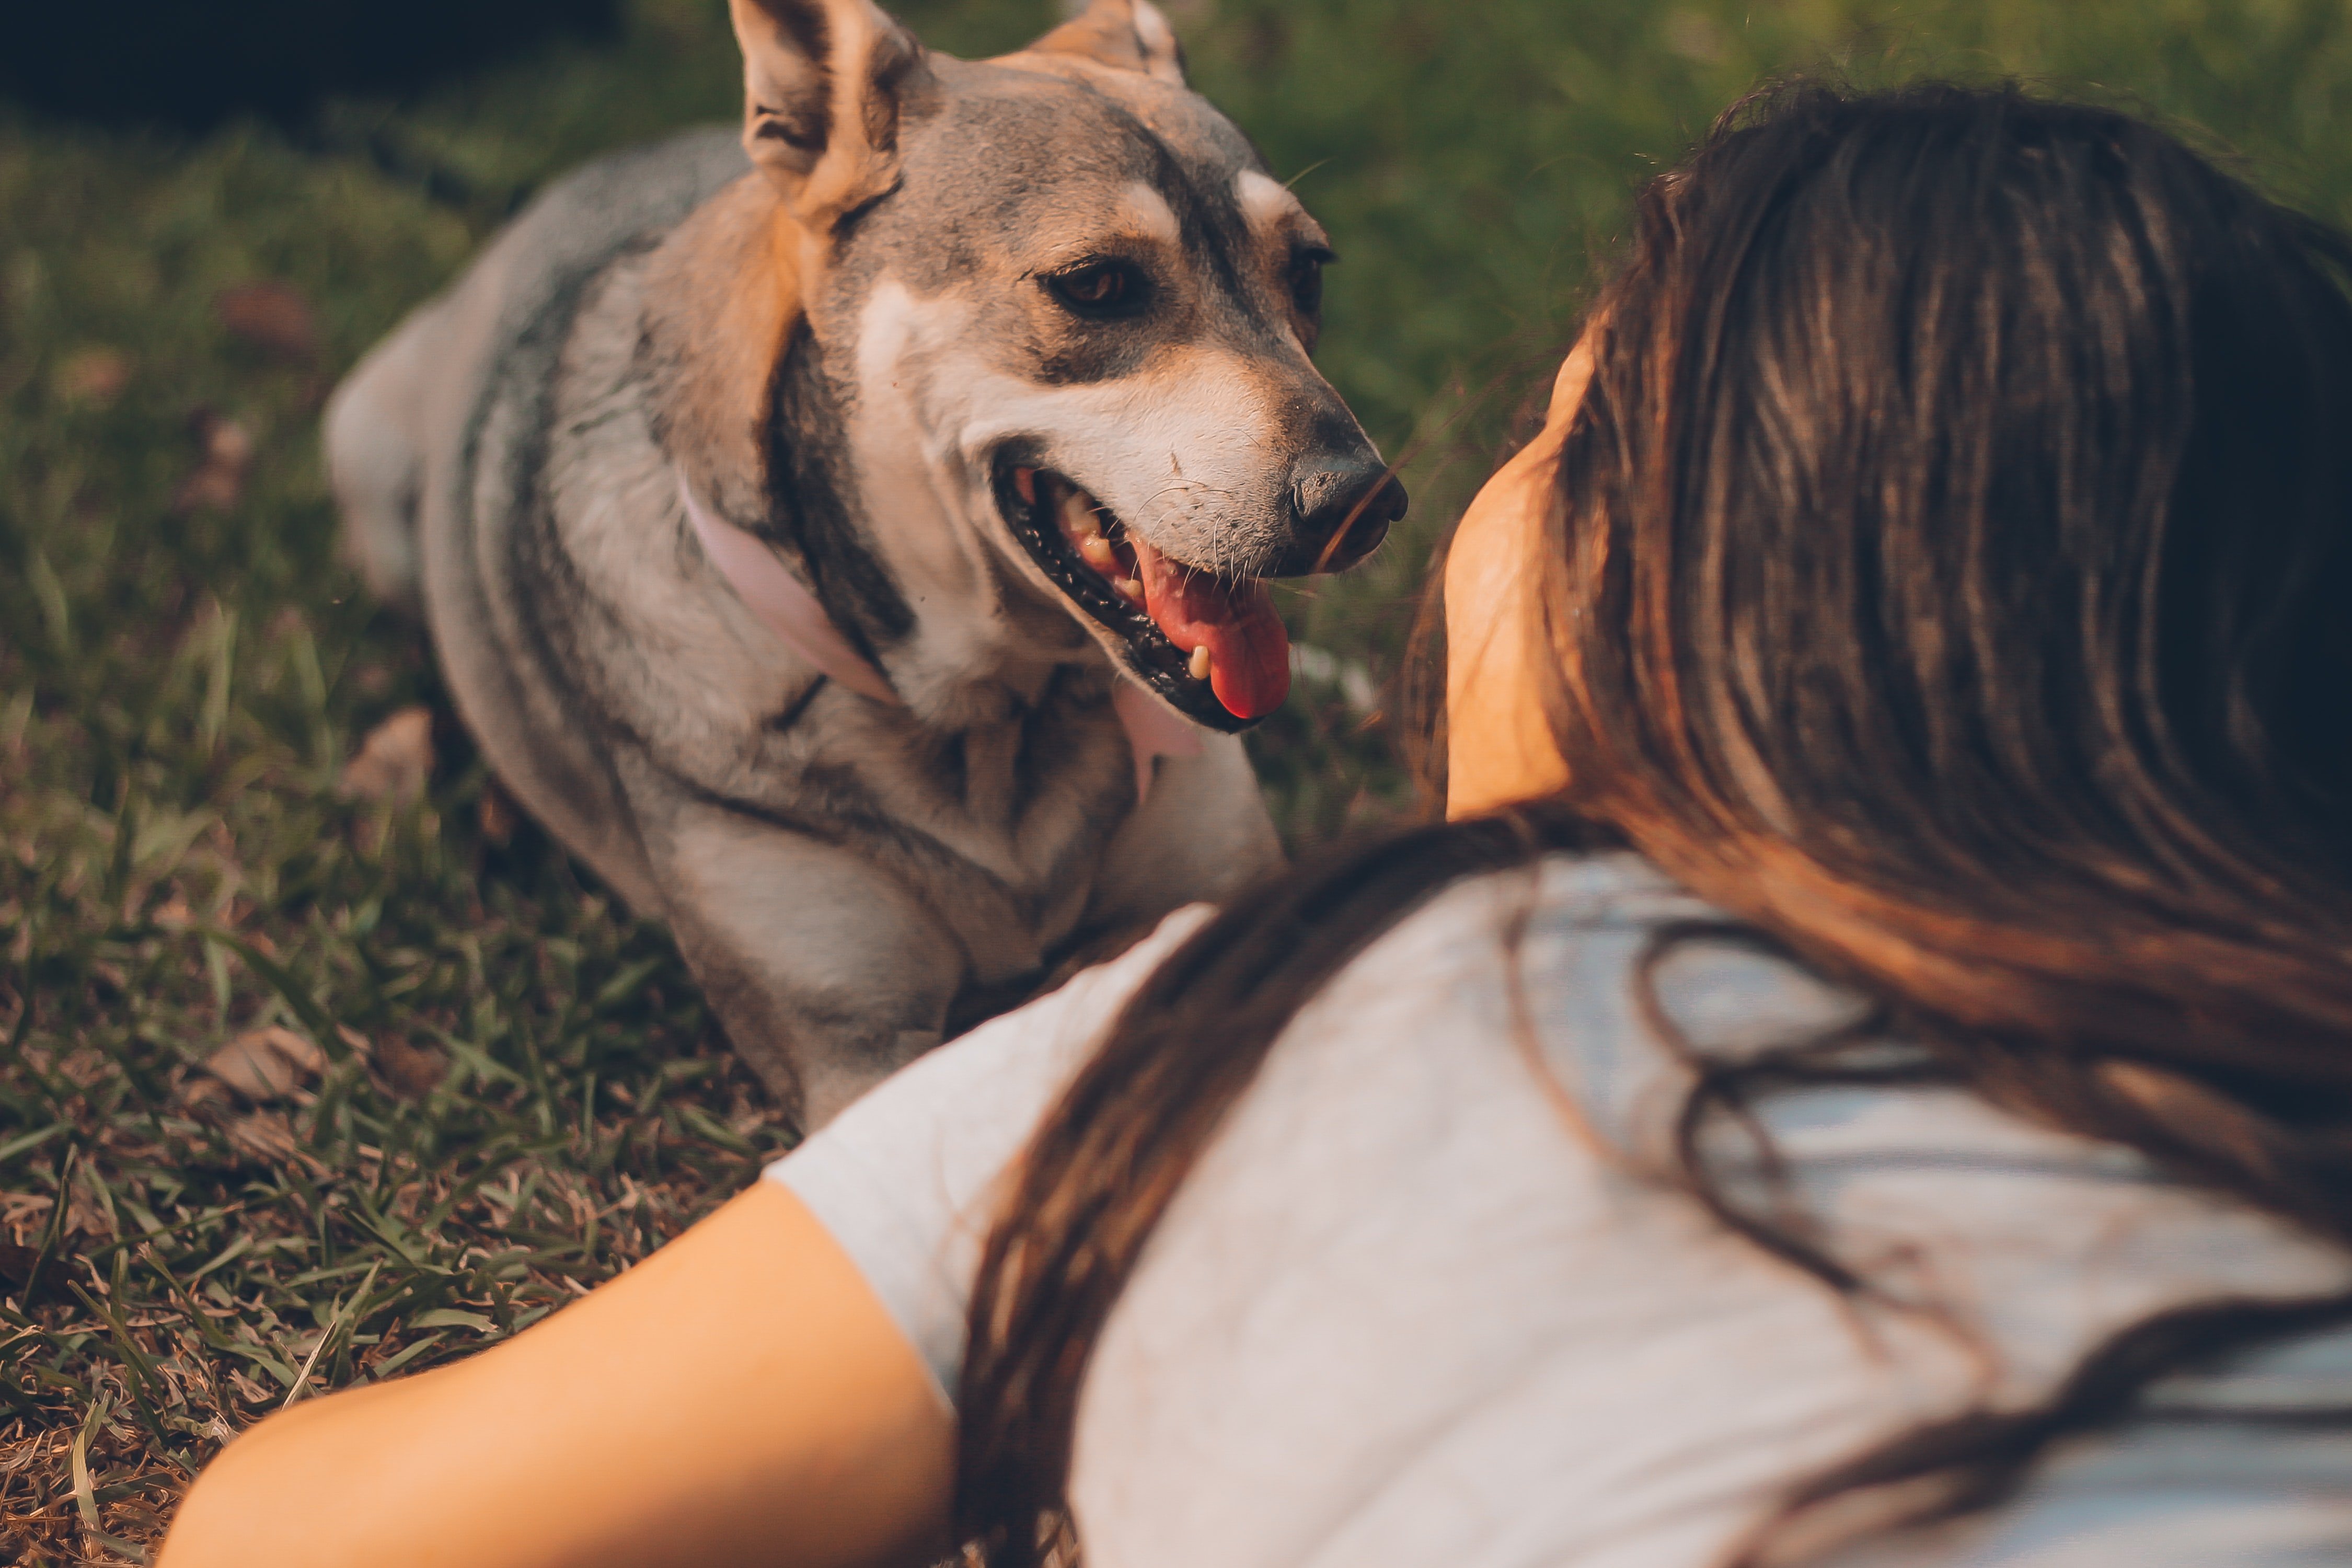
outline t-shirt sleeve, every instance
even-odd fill
[[[1156,966],[1212,915],[1208,906],[1195,904],[1168,916],[1151,936],[1112,963],[1082,972],[1060,988],[933,1051],[887,1080],[763,1174],[793,1191],[849,1254],[950,1399],[959,1381],[970,1298],[1003,1175],[1025,1148],[1041,1121],[1103,1037],[1123,1005]]]

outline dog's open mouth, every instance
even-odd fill
[[[1131,669],[1181,710],[1205,725],[1231,731],[1278,709],[1287,693],[1290,677],[1288,637],[1263,580],[1227,578],[1174,561],[1155,549],[1084,490],[1052,470],[1010,463],[999,466],[998,503],[1015,534],[1055,585],[1096,620],[1122,637]]]

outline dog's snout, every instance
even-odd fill
[[[1409,501],[1405,489],[1372,453],[1312,460],[1301,463],[1292,481],[1291,497],[1298,537],[1293,551],[1292,574],[1342,569],[1359,561],[1382,541],[1390,527],[1406,514]]]

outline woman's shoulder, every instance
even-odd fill
[[[1647,859],[1630,849],[1549,854],[1520,867],[1471,874],[1446,885],[1374,944],[1391,950],[1463,938],[1490,941],[1498,931],[1543,929],[1561,931],[1648,928],[1692,922],[1721,923],[1727,918],[1681,887]]]
[[[1467,875],[1433,891],[1420,906],[1374,938],[1316,994],[1301,1016],[1311,1031],[1313,1020],[1336,1014],[1387,1012],[1409,994],[1420,999],[1414,1009],[1453,1005],[1569,968],[1612,975],[1662,931],[1719,922],[1721,918],[1637,855],[1615,853],[1551,856],[1521,867]]]
[[[1685,999],[1704,1007],[1709,987],[1802,993],[1808,1004],[1822,1004],[1833,992],[1754,931],[1687,891],[1639,854],[1621,851],[1549,855],[1522,867],[1475,874],[1448,884],[1372,942],[1326,990],[1327,996],[1389,986],[1456,983],[1492,986],[1505,977],[1538,979],[1549,970],[1572,969],[1586,982],[1637,967],[1654,974],[1678,1009]]]
[[[1145,977],[1213,915],[1206,904],[1175,910],[1148,937],[1118,959],[1082,972],[1048,994],[971,1031],[901,1069],[765,1173],[800,1196],[850,1255],[946,1391],[953,1387],[961,1357],[965,1306],[996,1183]]]
[[[1485,873],[1454,882],[1371,944],[1304,1010],[1293,1036],[1347,1035],[1360,1050],[1432,1039],[1431,1023],[1442,1016],[1452,1052],[1481,1036],[1536,1059],[1601,1110],[1643,1081],[1684,1081],[1683,1057],[1751,1053],[1846,1026],[1870,1011],[1869,1002],[1815,975],[1756,931],[1688,892],[1638,854],[1618,851],[1548,857],[1518,868]]]

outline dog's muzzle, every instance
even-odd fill
[[[1167,555],[1076,483],[1047,467],[1024,445],[998,454],[994,485],[999,509],[1014,537],[1073,606],[1117,636],[1128,672],[1186,717],[1207,728],[1229,731],[1245,728],[1280,706],[1290,682],[1288,639],[1265,579],[1336,570],[1360,560],[1379,543],[1407,505],[1404,488],[1366,451],[1302,462],[1289,482],[1290,535],[1265,570],[1228,576]]]

